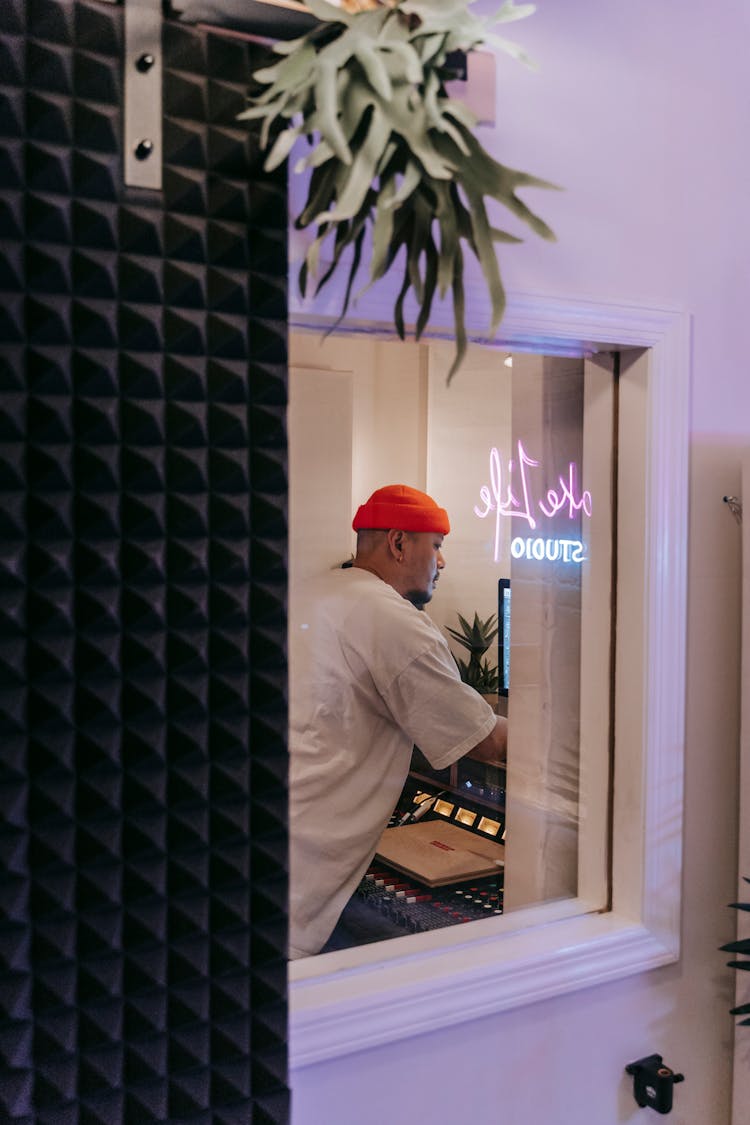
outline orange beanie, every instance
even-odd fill
[[[367,529],[394,529],[417,532],[435,532],[445,535],[449,533],[450,527],[447,511],[439,507],[433,499],[425,493],[405,485],[398,484],[386,486],[375,491],[365,503],[358,508],[352,524],[354,530]]]

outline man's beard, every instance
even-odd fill
[[[419,610],[422,610],[427,603],[432,599],[432,591],[427,591],[420,589],[405,592],[404,597]]]

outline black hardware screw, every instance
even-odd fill
[[[154,145],[152,141],[148,139],[143,139],[135,146],[134,154],[137,160],[144,161],[153,153]]]
[[[152,68],[156,61],[154,55],[148,52],[141,55],[137,60],[135,64],[137,70],[141,73],[147,73]]]

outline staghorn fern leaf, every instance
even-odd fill
[[[750,955],[750,939],[741,939],[724,944],[720,948],[721,951],[733,953],[738,953],[746,955]]]
[[[750,938],[742,938],[725,944],[720,947],[720,951],[740,954],[750,957]],[[727,962],[727,967],[740,971],[750,971],[750,960],[733,960]],[[744,1003],[730,1010],[730,1014],[735,1015],[750,1013],[750,1003]],[[734,902],[729,904],[730,908],[736,909],[740,911],[750,911],[750,903]],[[738,1026],[750,1026],[750,1018],[738,1021]],[[750,883],[750,878],[744,876],[743,881]]]
[[[295,221],[297,229],[315,228],[298,279],[303,296],[315,278],[318,292],[338,268],[347,270],[339,321],[349,308],[368,232],[373,242],[366,283],[356,291],[360,294],[390,270],[401,271],[394,307],[395,330],[405,338],[405,298],[413,292],[418,308],[414,333],[418,340],[427,328],[436,294],[452,300],[456,350],[448,381],[461,364],[468,344],[465,322],[464,265],[466,247],[477,257],[490,295],[492,334],[501,322],[506,303],[495,244],[521,240],[491,224],[485,200],[496,201],[543,239],[553,239],[552,231],[516,194],[525,187],[553,188],[553,184],[495,162],[474,136],[475,118],[466,106],[447,97],[444,84],[450,77],[448,54],[486,44],[528,63],[522,51],[493,32],[492,26],[528,17],[534,6],[506,1],[492,19],[479,18],[469,11],[469,0],[393,0],[353,13],[320,0],[309,0],[308,6],[320,23],[301,39],[273,47],[279,59],[252,76],[265,86],[239,118],[262,120],[261,138],[268,170],[286,160],[301,136],[307,136],[311,151],[295,162],[295,171],[311,171],[307,200]],[[323,250],[330,242],[333,254],[317,279]]]

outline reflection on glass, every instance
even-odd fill
[[[447,635],[460,613],[467,621],[497,617],[497,636],[486,656],[500,673],[490,705],[509,719],[508,769],[463,758],[445,770],[432,770],[421,748],[414,747],[410,772],[375,856],[348,908],[350,934],[341,944],[360,944],[464,923],[529,905],[575,896],[579,891],[579,834],[582,822],[580,756],[581,740],[607,727],[610,703],[610,623],[614,441],[608,419],[615,390],[610,370],[577,358],[517,354],[511,368],[503,363],[504,353],[477,347],[449,388],[445,378],[450,361],[449,345],[401,345],[367,338],[331,338],[323,349],[318,340],[292,340],[290,391],[290,566],[292,586],[318,571],[340,566],[352,553],[351,515],[356,505],[376,487],[399,479],[424,489],[450,513],[451,531],[444,544],[446,567],[426,612]],[[433,862],[422,864],[395,853],[393,829],[416,825]],[[458,660],[467,654],[451,643]]]

